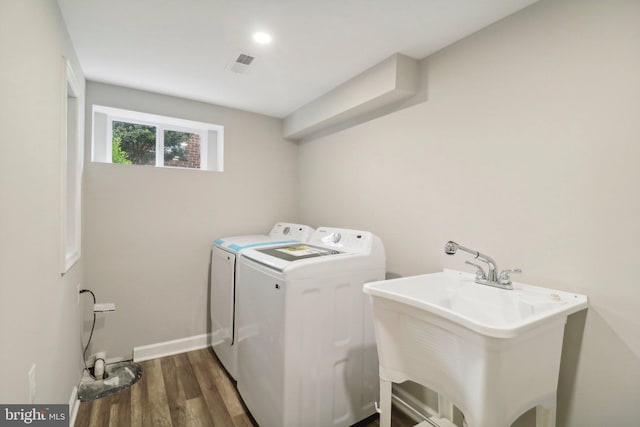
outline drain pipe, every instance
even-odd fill
[[[94,368],[94,377],[98,380],[102,380],[104,376],[104,372],[105,364],[106,353],[104,352],[98,352],[95,357]]]

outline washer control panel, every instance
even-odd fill
[[[344,252],[369,252],[371,248],[373,237],[372,233],[365,231],[327,227],[320,227],[314,231],[309,241],[310,244],[317,244],[332,247]]]
[[[306,225],[290,223],[276,223],[272,229],[269,235],[270,239],[279,239],[296,240],[304,242],[308,240],[309,236],[313,233],[313,229]]]

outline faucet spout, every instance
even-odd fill
[[[486,284],[490,283],[495,284],[499,283],[498,273],[498,269],[496,263],[492,258],[487,255],[483,254],[476,250],[471,249],[458,244],[458,243],[452,241],[448,241],[445,245],[445,253],[449,255],[454,255],[458,249],[471,255],[475,258],[488,264],[488,271],[486,279],[480,279],[478,280],[483,280],[482,284]],[[486,280],[487,283],[483,283]]]

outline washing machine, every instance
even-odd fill
[[[237,388],[247,407],[260,427],[347,427],[373,414],[379,392],[378,363],[371,309],[362,291],[363,283],[385,279],[385,252],[381,240],[370,232],[320,226],[307,242],[248,249],[241,254],[237,273],[238,329],[238,369]]]
[[[212,347],[219,360],[232,378],[236,380],[237,374],[236,309],[236,263],[238,254],[245,249],[308,241],[313,229],[306,225],[286,223],[276,223],[269,234],[261,235],[245,235],[222,238],[215,240],[212,251],[210,282],[210,310],[212,329]]]

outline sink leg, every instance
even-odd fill
[[[547,407],[540,405],[536,406],[536,427],[555,427],[556,415],[556,409],[555,405]]]
[[[392,382],[380,378],[380,427],[391,427],[391,406],[392,386]]]
[[[438,393],[438,413],[441,418],[445,418],[450,421],[453,421],[454,416],[453,413],[453,409],[454,405],[446,398],[442,395]]]

